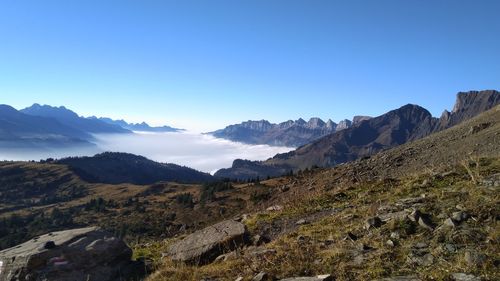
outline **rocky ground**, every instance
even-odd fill
[[[156,271],[148,280],[286,280],[293,277],[310,277],[290,280],[321,280],[330,278],[336,280],[500,280],[499,268],[500,262],[500,229],[497,221],[500,216],[500,155],[499,124],[500,112],[497,108],[459,126],[418,141],[357,161],[331,169],[318,169],[263,182],[271,190],[271,197],[264,201],[261,211],[245,213],[233,218],[231,224],[241,223],[246,227],[245,240],[232,240],[225,232],[213,234],[208,245],[199,240],[201,244],[187,243],[197,250],[200,258],[204,255],[203,249],[208,249],[212,258],[201,263],[185,262],[174,257],[185,251],[193,253],[193,249],[182,248],[193,236],[181,236],[138,246],[136,252],[151,259]]]

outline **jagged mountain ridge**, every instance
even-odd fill
[[[235,161],[230,169],[221,169],[215,175],[219,177],[247,179],[251,178],[283,175],[291,170],[299,170],[309,168],[313,166],[329,167],[372,155],[382,150],[394,147],[429,135],[460,123],[490,109],[500,103],[500,92],[492,90],[480,91],[462,92],[457,95],[457,100],[453,111],[440,118],[435,118],[425,109],[416,105],[407,105],[372,119],[360,123],[347,129],[328,135],[288,153],[279,154],[272,158],[265,161]]]
[[[355,124],[359,123],[370,118],[366,116],[355,116],[352,121],[346,119],[339,122],[338,124],[329,119],[326,122],[319,118],[313,117],[307,122],[301,118],[297,120],[289,120],[278,124],[272,123],[266,120],[252,121],[251,120],[237,124],[228,126],[223,129],[208,133],[216,137],[249,144],[266,144],[276,146],[282,146],[297,147],[311,142],[326,135],[348,128]]]

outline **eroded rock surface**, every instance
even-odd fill
[[[88,227],[51,233],[40,236],[14,247],[0,251],[0,281],[11,281],[24,280],[29,281],[40,280],[63,281],[103,281],[126,280],[136,273],[133,268],[137,268],[135,262],[131,262],[132,251],[124,242],[107,232],[94,227]]]
[[[226,220],[193,233],[182,240],[172,245],[168,251],[168,255],[175,261],[180,261],[191,264],[205,264],[211,262],[220,255],[239,247],[245,243],[247,239],[247,232],[244,224],[231,220]]]

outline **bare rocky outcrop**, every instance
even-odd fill
[[[245,225],[239,222],[231,220],[226,220],[193,233],[182,240],[172,245],[169,249],[167,254],[172,260],[184,262],[190,264],[204,264],[209,263],[216,259],[221,254],[228,252],[245,244],[247,240],[247,231]]]
[[[107,232],[94,227],[89,227],[50,233],[40,236],[14,247],[0,251],[0,281],[11,281],[24,280],[29,281],[40,280],[63,281],[103,281],[126,280],[135,273],[134,268],[138,268],[136,263],[131,261],[132,251],[124,242]]]
[[[500,92],[493,90],[485,90],[483,91],[479,91],[459,92],[457,95],[456,102],[452,111],[451,112],[445,111],[440,119],[436,130],[442,130],[451,127],[471,118],[494,107],[500,103]]]

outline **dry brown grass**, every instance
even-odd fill
[[[289,233],[281,236],[264,247],[277,251],[264,259],[242,255],[234,260],[197,267],[186,266],[165,262],[149,280],[198,280],[205,277],[213,277],[222,280],[233,280],[242,275],[248,280],[259,271],[263,270],[281,278],[293,276],[308,276],[327,273],[332,274],[339,280],[369,280],[387,276],[416,274],[425,280],[447,280],[452,272],[466,272],[482,276],[489,280],[496,280],[500,277],[496,269],[499,258],[498,248],[500,237],[500,228],[496,220],[500,199],[497,191],[477,186],[470,179],[466,170],[454,165],[456,173],[441,177],[435,177],[425,172],[396,180],[356,183],[350,187],[338,185],[333,188],[325,189],[327,180],[323,176],[326,171],[319,171],[315,180],[319,188],[311,190],[307,197],[303,195],[304,189],[286,195],[294,194],[293,199],[287,201],[285,197],[268,203],[279,203],[285,206],[284,210],[279,212],[267,212],[263,211],[253,214],[246,223],[251,231],[256,231],[258,223],[270,223],[277,220],[295,220],[328,209],[336,209],[340,211],[302,226]],[[437,226],[460,205],[472,215],[471,219],[455,230],[444,228],[431,232],[411,222],[394,220],[387,223],[380,228],[369,230],[363,228],[365,220],[370,216],[379,215],[381,207],[394,205],[399,199],[420,196],[425,193],[425,203],[418,208],[429,215]],[[416,242],[425,242],[429,244],[428,250],[435,258],[430,266],[413,265],[406,260]],[[480,267],[472,267],[465,264],[464,260],[465,250],[476,249],[486,256],[486,261]],[[500,167],[500,158],[483,159],[477,171],[482,176],[496,172]],[[392,247],[387,245],[391,232],[398,232],[402,238],[394,240],[396,246]],[[456,252],[450,253],[444,251],[442,247],[447,243],[453,243],[457,248]],[[354,233],[360,238],[356,241],[344,240],[348,231]],[[361,243],[369,246],[373,249],[363,252],[359,250]],[[420,186],[425,179],[429,180],[427,186]],[[337,197],[342,191],[344,199]],[[305,182],[297,185],[308,186]]]

